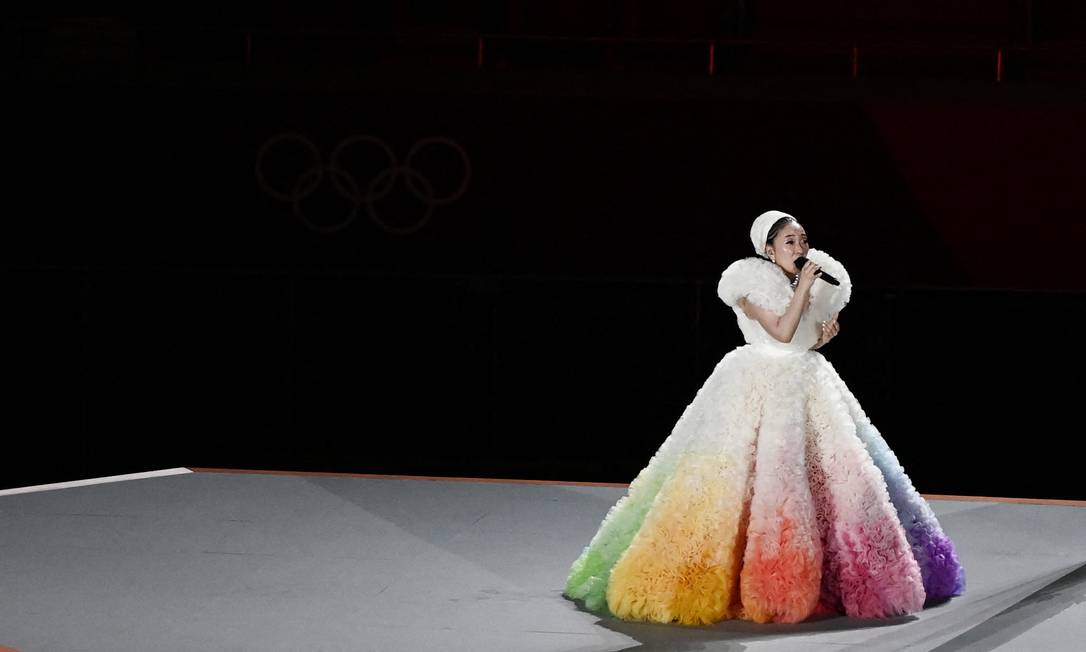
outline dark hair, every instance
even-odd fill
[[[791,222],[794,223],[798,223],[794,217],[790,216],[786,216],[777,220],[771,227],[768,232],[767,239],[765,245],[772,244],[779,232],[785,225]]]

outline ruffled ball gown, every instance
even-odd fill
[[[740,297],[782,315],[792,296],[791,283],[775,264],[755,257],[730,264],[721,277],[717,294],[733,309],[747,344],[728,353],[717,365],[657,452],[606,516],[594,537],[572,566],[564,595],[597,612],[605,607],[620,619],[666,623],[707,624],[730,618],[793,624],[815,615],[839,613],[866,618],[904,615],[964,591],[964,574],[953,545],[887,445],[830,363],[811,348],[817,341],[819,323],[844,308],[852,291],[845,267],[825,253],[812,249],[807,257],[841,282],[839,288],[817,280],[793,341],[786,344],[774,339],[736,306]]]

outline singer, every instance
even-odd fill
[[[964,591],[964,574],[952,543],[886,443],[830,363],[816,350],[838,334],[837,315],[851,297],[851,283],[845,268],[827,254],[809,248],[805,230],[792,216],[771,210],[755,219],[750,234],[756,256],[734,262],[722,273],[717,294],[733,310],[746,343],[723,357],[681,416],[668,437],[609,513],[569,573],[564,596],[621,619],[664,623],[707,624],[730,618],[786,623],[836,614],[859,618],[891,617],[911,613]],[[819,279],[820,273],[834,276],[837,286]]]

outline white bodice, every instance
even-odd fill
[[[733,263],[723,272],[718,287],[718,296],[735,311],[738,324],[746,342],[768,352],[786,354],[807,351],[816,344],[819,334],[819,324],[841,310],[847,303],[851,294],[851,281],[843,265],[825,253],[811,248],[807,257],[841,282],[838,287],[817,279],[811,290],[810,300],[795,334],[790,342],[784,343],[775,339],[756,321],[748,318],[738,305],[739,298],[743,298],[778,315],[783,315],[792,297],[793,291],[788,278],[776,264],[757,257],[742,259]]]

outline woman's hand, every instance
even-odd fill
[[[834,314],[830,319],[820,324],[820,333],[818,341],[814,348],[819,348],[830,341],[839,333],[840,327],[837,319],[839,314]]]
[[[799,279],[797,283],[797,291],[808,292],[813,285],[816,278],[821,269],[820,266],[809,260],[799,271]]]

